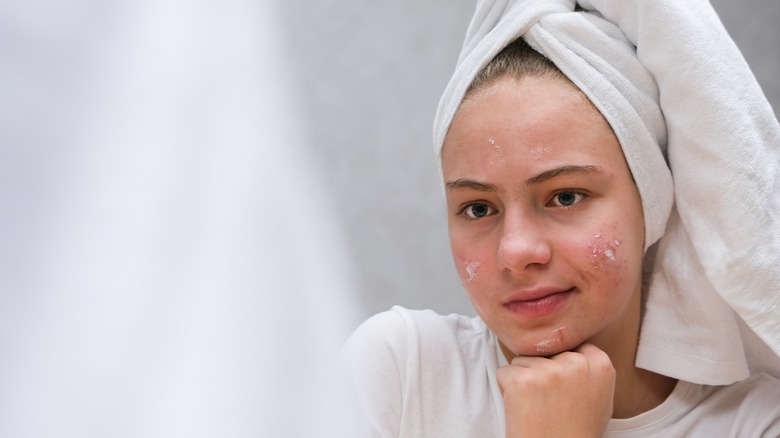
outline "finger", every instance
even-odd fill
[[[589,343],[585,343],[578,347],[576,351],[586,357],[591,366],[597,369],[608,369],[613,368],[611,360],[607,353],[594,345]]]
[[[544,368],[539,366],[533,367],[529,367],[522,365],[516,365],[515,364],[499,367],[496,373],[496,377],[502,396],[504,396],[506,391],[512,391],[516,393],[515,389],[526,387],[528,384],[539,380],[540,370]]]
[[[587,356],[590,355],[595,354],[598,352],[603,352],[603,351],[593,344],[586,342],[577,347],[574,351],[576,351]]]
[[[517,356],[511,361],[511,365],[529,368],[537,367],[549,363],[550,359],[545,357],[529,356]]]
[[[526,372],[525,367],[509,365],[500,367],[496,372],[496,378],[502,397],[505,396],[505,393],[508,387],[515,386],[517,385],[520,375],[518,373]]]

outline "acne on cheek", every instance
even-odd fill
[[[619,249],[622,243],[621,239],[606,237],[605,233],[596,233],[588,245],[589,256],[591,260],[591,264],[595,270],[598,270],[611,267],[617,264],[619,257]]]

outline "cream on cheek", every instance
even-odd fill
[[[484,296],[484,284],[487,279],[482,274],[484,263],[482,259],[469,250],[464,252],[456,252],[454,257],[457,271],[460,277],[461,283],[468,293],[471,302],[477,313],[484,316],[483,311],[484,307],[480,304],[484,300],[488,298]]]
[[[603,227],[600,231],[590,234],[586,244],[579,249],[581,256],[581,274],[592,284],[596,287],[595,291],[605,294],[614,294],[631,286],[627,283],[629,279],[628,269],[631,263],[632,246],[614,226],[610,227]]]
[[[464,255],[457,254],[455,257],[457,270],[462,283],[465,288],[470,289],[474,282],[478,282],[480,275],[480,267],[483,262],[472,254]]]
[[[477,270],[481,263],[477,261],[472,261],[467,263],[465,267],[466,275],[466,279],[468,282],[472,282],[477,279]]]
[[[588,245],[592,268],[598,270],[611,267],[617,264],[619,249],[622,243],[621,239],[606,237],[605,233],[600,232],[595,234]]]
[[[602,231],[590,235],[590,238],[585,238],[573,246],[569,246],[568,250],[581,255],[580,267],[582,276],[588,278],[591,284],[605,286],[589,292],[591,293],[597,290],[612,291],[621,284],[620,268],[626,264],[624,253],[621,249],[622,241],[617,232],[610,232]],[[567,348],[571,348],[567,334],[568,330],[564,325],[552,330],[546,335],[531,341],[531,346],[535,352],[542,355],[555,354]]]

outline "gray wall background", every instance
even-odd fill
[[[281,5],[300,88],[299,104],[309,120],[304,121],[314,156],[324,170],[320,177],[340,217],[354,264],[358,290],[359,320],[398,304],[412,308],[431,308],[440,313],[474,314],[459,282],[450,257],[444,208],[431,141],[431,128],[436,106],[453,68],[475,2],[469,1],[436,0],[420,1],[405,0],[364,2],[353,0],[288,0]],[[780,0],[712,1],[748,61],[777,113],[780,102]]]

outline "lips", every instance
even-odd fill
[[[524,317],[535,318],[551,315],[564,306],[569,300],[574,293],[575,289],[540,288],[540,289],[522,291],[515,294],[504,303],[504,307],[514,313]]]

